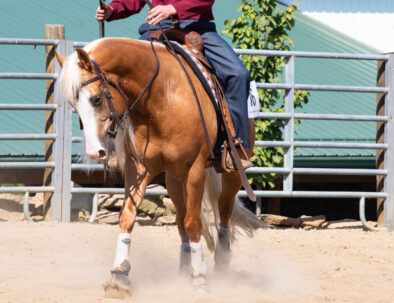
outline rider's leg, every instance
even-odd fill
[[[204,41],[204,45],[205,55],[207,59],[215,69],[219,79],[224,89],[226,98],[234,124],[237,137],[242,139],[245,149],[250,149],[249,127],[247,102],[249,94],[250,82],[250,74],[236,54],[223,38],[213,31],[202,32],[201,35]]]

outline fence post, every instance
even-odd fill
[[[44,219],[48,219],[49,214],[52,220],[60,220],[61,215],[58,209],[54,209],[50,210],[52,204],[61,202],[56,197],[56,188],[54,193],[44,193],[43,210]],[[45,39],[64,39],[64,25],[45,25]],[[45,56],[46,60],[46,73],[55,73],[55,58],[54,53],[57,46],[46,46]],[[46,168],[44,173],[43,186],[52,186],[58,187],[59,180],[55,175],[56,174],[58,178],[60,175],[55,173],[56,168]],[[52,111],[45,111],[45,134],[54,133],[54,116],[59,113]],[[46,80],[46,104],[54,104],[54,98],[55,80]],[[58,140],[54,141],[49,140],[45,142],[45,148],[44,159],[48,162],[54,160],[53,152]],[[56,213],[52,214],[53,210]],[[58,163],[55,161],[57,166]]]
[[[54,119],[54,129],[57,135],[53,153],[55,164],[55,169],[52,178],[52,182],[55,189],[52,200],[51,215],[52,220],[66,222],[70,222],[71,179],[71,154],[72,132],[72,110],[61,90],[59,81],[56,81],[54,88],[54,100],[58,107]],[[67,56],[73,52],[73,41],[60,40],[56,51],[63,56]],[[61,68],[57,61],[55,64],[55,73],[60,76]]]
[[[384,203],[384,221],[388,231],[393,231],[394,227],[394,119],[393,121],[394,113],[394,104],[393,100],[394,96],[394,55],[392,52],[386,62],[385,71],[385,83],[389,90],[385,96],[385,113],[388,117],[388,121],[385,126],[384,141],[388,145],[388,149],[384,152],[384,168],[389,172],[385,178],[384,187],[385,192],[387,192],[388,196]]]
[[[285,122],[284,131],[284,141],[290,142],[291,146],[284,149],[284,168],[287,168],[291,170],[290,174],[284,176],[283,185],[283,190],[287,192],[293,192],[293,172],[292,172],[294,160],[294,55],[286,58],[285,69],[285,83],[292,85],[292,88],[285,92],[285,112],[291,114],[291,118]]]
[[[386,61],[378,61],[377,68],[377,87],[386,87]],[[376,116],[385,116],[385,109],[386,93],[377,93],[376,96]],[[383,227],[384,223],[384,198],[377,198],[377,222],[379,227]],[[385,122],[376,122],[376,143],[384,143],[385,137]],[[376,149],[376,169],[385,169],[385,162],[384,158],[385,154],[385,151],[381,149]],[[383,175],[376,175],[376,192],[384,192],[385,190],[384,186],[385,178]]]
[[[63,166],[62,170],[63,174],[62,179],[62,222],[70,222],[71,218],[71,174],[72,140],[72,110],[70,105],[64,97],[62,97],[64,116],[63,139]],[[73,54],[73,41],[64,41],[60,41],[59,46],[64,44],[65,54],[67,56]],[[60,73],[60,70],[57,72]]]

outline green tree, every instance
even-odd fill
[[[229,35],[236,48],[247,49],[282,50],[286,51],[290,50],[293,45],[293,41],[289,38],[288,33],[295,25],[294,18],[298,3],[297,2],[283,10],[279,9],[277,1],[273,0],[242,0],[239,10],[243,15],[233,20],[226,20],[223,33]],[[257,82],[270,83],[276,83],[281,82],[281,75],[285,62],[285,57],[263,56],[241,56],[241,60],[249,71],[253,80]],[[271,141],[283,139],[283,133],[284,121],[277,119],[270,120],[266,119],[259,119],[255,121],[256,131],[256,140],[264,140]],[[283,166],[283,148],[266,148],[256,147],[252,159],[256,167],[279,167]],[[283,91],[268,89],[258,89],[261,107],[261,112],[284,112]],[[264,175],[252,175],[252,182],[260,184],[265,188],[273,188],[278,177],[276,174],[266,174]],[[304,104],[308,102],[309,91],[295,91],[295,108],[302,108]]]

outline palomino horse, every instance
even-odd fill
[[[238,173],[218,175],[210,167],[209,152],[202,127],[201,120],[193,94],[183,72],[174,58],[163,45],[154,43],[160,63],[160,70],[153,84],[139,103],[124,119],[115,139],[116,154],[124,173],[125,197],[119,224],[120,230],[111,281],[106,286],[116,288],[123,287],[128,288],[130,234],[134,225],[138,207],[143,199],[146,188],[153,177],[162,172],[166,172],[166,184],[168,192],[176,207],[176,220],[181,239],[180,270],[192,275],[193,284],[197,286],[205,285],[206,266],[203,257],[201,235],[206,236],[208,247],[215,250],[216,268],[227,268],[230,261],[230,227],[236,224],[242,227],[249,235],[263,224],[252,214],[234,201],[241,184]],[[128,39],[108,38],[94,41],[83,49],[79,49],[66,59],[57,54],[58,60],[63,69],[61,79],[63,89],[71,106],[76,110],[83,124],[86,141],[86,152],[90,158],[100,161],[106,161],[109,153],[107,146],[109,139],[107,133],[113,122],[111,118],[111,106],[120,118],[127,108],[124,99],[118,90],[97,78],[96,62],[107,78],[107,82],[116,83],[130,100],[129,107],[141,93],[156,70],[156,60],[149,42]],[[210,142],[214,147],[217,137],[217,119],[214,107],[200,83],[189,67],[187,67],[197,92],[205,119]],[[211,230],[204,223],[208,212],[202,212],[203,195],[211,204],[218,227],[218,240],[215,248]],[[112,96],[112,102],[107,100],[104,89],[107,84]],[[254,142],[254,124],[252,136]]]

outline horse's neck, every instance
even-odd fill
[[[106,56],[106,58],[99,58],[104,64],[106,71],[117,76],[118,83],[130,99],[130,107],[142,93],[147,85],[151,80],[155,73],[158,62],[157,62],[150,43],[143,41],[127,39],[111,39],[107,45],[102,45],[100,53],[101,56]],[[152,88],[148,89],[138,104],[133,110],[133,119],[143,119],[148,116],[149,117],[156,116],[158,108],[164,108],[167,99],[163,94],[167,93],[168,81],[171,71],[164,71],[166,58],[169,55],[164,46],[155,44],[155,49],[160,58],[160,72],[165,74],[167,77],[158,77],[154,82]],[[161,95],[156,95],[159,90]]]
[[[129,97],[132,104],[139,95],[140,95],[147,84],[148,84],[155,72],[157,62],[149,42],[129,39],[105,39],[94,49],[94,56],[105,71],[111,74],[116,75],[118,79],[118,83]],[[155,44],[155,50],[163,56],[163,46]]]

